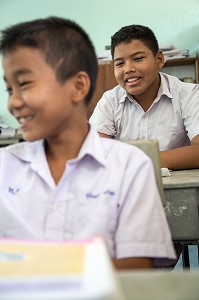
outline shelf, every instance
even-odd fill
[[[199,59],[199,58],[193,57],[186,57],[188,58],[183,58],[167,60],[165,63],[165,67],[170,66],[175,66],[190,65],[195,65],[196,60]]]
[[[183,58],[170,60],[166,61],[164,66],[165,68],[170,67],[180,67],[193,66],[195,70],[194,69],[195,75],[195,79],[196,83],[199,83],[199,57],[186,57],[188,58]],[[185,76],[183,77],[186,77],[186,73]]]

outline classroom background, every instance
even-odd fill
[[[97,54],[103,53],[106,46],[110,45],[110,39],[113,34],[123,26],[134,24],[141,24],[150,27],[154,32],[158,40],[160,45],[174,44],[176,48],[184,50],[188,48],[190,56],[194,56],[199,55],[199,36],[198,32],[199,24],[199,0],[169,0],[162,2],[158,0],[144,0],[140,1],[126,0],[40,0],[0,0],[0,30],[15,23],[49,16],[58,16],[68,18],[74,20],[86,30],[94,44]],[[14,119],[7,111],[7,94],[5,90],[5,85],[2,78],[3,74],[2,68],[0,64],[0,118],[11,127],[17,128],[17,123]]]

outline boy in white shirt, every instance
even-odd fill
[[[157,189],[151,160],[138,148],[117,141],[101,138],[87,120],[87,108],[95,87],[98,65],[94,48],[86,32],[74,22],[54,17],[16,24],[2,31],[0,45],[5,81],[8,93],[8,110],[18,120],[25,142],[0,149],[0,236],[6,238],[18,238],[59,241],[83,239],[101,235],[106,242],[109,253],[116,268],[120,269],[135,268],[147,268],[172,264],[176,258],[166,218]]]
[[[97,129],[101,136],[112,138],[126,142],[139,139],[156,139],[159,141],[160,149],[161,166],[169,168],[173,170],[199,168],[199,85],[195,84],[182,82],[177,78],[160,72],[164,64],[164,57],[158,46],[158,42],[152,30],[145,26],[139,25],[129,25],[122,28],[111,37],[111,52],[113,60],[115,77],[119,85],[105,93],[99,101],[90,119],[90,123]]]

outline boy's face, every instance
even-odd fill
[[[10,52],[3,57],[3,61],[4,77],[9,95],[8,104],[8,108],[10,112],[18,121],[23,134],[24,139],[31,141],[43,138],[53,138],[61,134],[67,130],[72,122],[73,112],[74,80],[73,76],[63,84],[62,84],[57,80],[55,72],[52,67],[47,64],[41,52],[37,49],[25,47],[19,47],[15,50]]]
[[[121,87],[123,87],[129,94],[133,95],[136,100],[143,99],[147,96],[152,95],[156,95],[159,87],[159,72],[160,68],[164,65],[164,59],[162,53],[159,51],[155,57],[153,53],[141,40],[132,40],[128,43],[121,43],[115,47],[114,56],[114,72],[116,79]],[[151,99],[152,102],[155,99]]]

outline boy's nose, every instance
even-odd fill
[[[127,74],[131,72],[135,72],[135,68],[133,62],[128,62],[125,64],[124,73],[125,74]]]
[[[19,108],[23,106],[23,101],[20,95],[20,93],[16,92],[13,91],[12,95],[9,96],[8,104],[8,108],[11,113],[12,113],[13,110]]]

